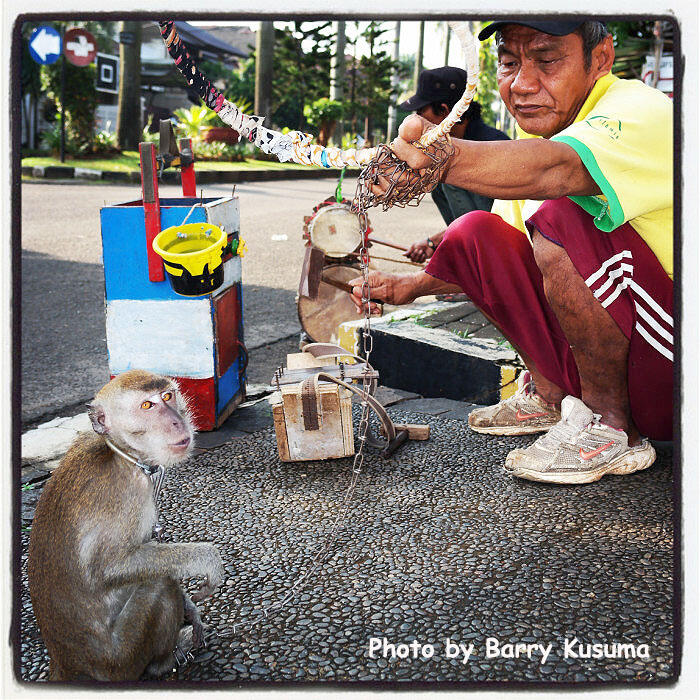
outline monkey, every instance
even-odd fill
[[[186,459],[193,450],[194,430],[186,402],[174,380],[142,370],[129,370],[115,377],[100,390],[87,408],[95,432],[79,434],[47,483],[37,505],[31,531],[28,558],[28,579],[33,610],[50,658],[49,680],[125,681],[158,676],[178,666],[192,648],[202,644],[203,628],[195,603],[212,594],[222,583],[224,568],[218,549],[211,543],[160,543],[151,538],[157,517],[153,483],[146,471],[159,465],[167,468]],[[205,582],[190,600],[177,579],[205,576]]]

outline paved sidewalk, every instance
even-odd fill
[[[668,680],[674,676],[673,609],[672,449],[661,444],[657,463],[647,471],[572,488],[513,480],[500,468],[508,451],[535,439],[482,436],[469,431],[465,421],[470,406],[458,401],[397,396],[402,400],[389,409],[396,421],[431,423],[431,440],[406,444],[391,460],[368,456],[334,556],[291,603],[253,629],[215,640],[190,665],[167,677],[168,681],[278,682],[301,681],[436,681],[469,682],[500,681],[623,682]],[[205,449],[167,476],[161,509],[168,541],[215,541],[229,573],[221,590],[200,606],[205,622],[219,630],[250,619],[261,605],[280,598],[306,567],[310,557],[327,533],[342,499],[351,471],[351,459],[292,464],[279,462],[268,404],[264,400],[234,413],[225,445]],[[29,605],[23,563],[21,596],[22,679],[45,680],[49,663]],[[566,639],[584,644],[629,644],[649,658],[564,658]],[[372,637],[393,644],[417,642],[435,647],[433,658],[394,658],[369,651]],[[532,646],[531,658],[507,656],[510,643],[553,645],[546,658]],[[469,660],[445,658],[447,639],[474,648]],[[40,485],[23,492],[25,525],[29,525]],[[500,656],[487,657],[488,638],[497,639]],[[22,532],[25,551],[29,532]]]

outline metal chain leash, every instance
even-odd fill
[[[371,314],[368,241],[367,237],[368,219],[364,205],[371,178],[359,177],[354,205],[357,212],[362,238],[361,247],[359,251],[360,267],[363,279],[362,290],[362,301],[364,313],[364,322],[362,328],[362,350],[366,364],[366,369],[362,379],[361,414],[358,429],[358,448],[354,457],[350,481],[344,495],[342,503],[325,540],[312,557],[306,570],[292,584],[283,597],[265,606],[249,621],[242,623],[235,623],[230,627],[217,632],[218,638],[231,638],[238,632],[250,630],[275,611],[282,608],[289,603],[311,577],[330,557],[331,551],[346,520],[349,509],[363,465],[370,424],[370,406],[367,400],[374,390],[369,361],[373,346],[370,321]]]
[[[371,334],[371,286],[369,280],[368,224],[367,209],[380,205],[385,211],[392,206],[404,206],[419,203],[423,196],[434,188],[440,180],[445,165],[454,152],[454,148],[449,138],[436,141],[427,147],[416,144],[430,159],[430,164],[423,170],[419,171],[409,168],[406,163],[398,159],[387,145],[378,145],[376,157],[362,169],[359,175],[352,208],[357,214],[361,232],[361,247],[358,253],[360,268],[363,280],[361,297],[364,315],[362,330],[362,351],[367,367],[362,379],[361,416],[358,428],[358,447],[353,460],[351,477],[338,512],[331,526],[329,534],[312,557],[308,567],[292,584],[283,597],[261,608],[253,618],[243,623],[236,623],[216,633],[219,638],[232,638],[238,632],[252,629],[270,614],[288,604],[307,582],[330,557],[332,549],[345,522],[351,501],[363,466],[370,425],[370,406],[367,398],[373,394],[375,380],[371,378],[369,360],[373,347],[373,338]],[[373,192],[372,187],[378,184],[381,176],[386,187],[381,196]]]

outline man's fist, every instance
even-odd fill
[[[412,293],[411,276],[387,273],[374,270],[368,273],[369,293],[365,296],[395,305],[408,304],[416,298]],[[353,288],[351,298],[359,313],[364,313],[362,300],[363,276],[348,281]],[[381,308],[376,302],[370,302],[370,311],[373,316],[381,313]]]
[[[432,161],[419,149],[412,145],[413,141],[418,141],[424,133],[434,128],[435,124],[416,114],[412,114],[405,118],[398,130],[398,137],[391,142],[390,148],[399,159],[405,161],[409,167],[415,170],[420,170],[429,166]],[[378,197],[383,197],[388,189],[390,184],[386,177],[379,175],[370,190]]]

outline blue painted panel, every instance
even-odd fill
[[[239,368],[241,359],[240,355],[232,364],[222,377],[218,378],[217,383],[217,401],[216,410],[217,416],[221,414],[227,405],[235,396],[240,391]]]
[[[162,282],[151,282],[148,278],[148,269],[144,213],[142,206],[131,205],[121,206],[117,205],[100,209],[105,280],[105,296],[107,301],[118,299],[141,299],[164,300],[169,299],[188,300],[173,291],[167,279]],[[194,203],[200,199],[182,199],[184,206],[167,205],[178,200],[161,200],[161,228],[167,228],[181,223]],[[204,207],[197,207],[189,217],[188,223],[206,222],[206,215]]]

